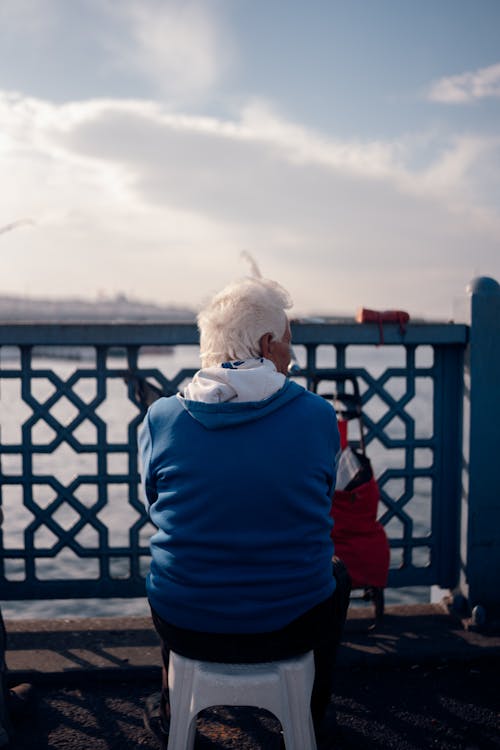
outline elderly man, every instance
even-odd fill
[[[164,667],[159,729],[165,748],[168,731],[168,650],[196,659],[246,663],[282,659],[314,649],[316,673],[311,706],[317,732],[330,699],[333,663],[347,608],[350,586],[348,575],[339,560],[335,563],[333,577],[330,509],[339,439],[334,410],[325,400],[287,379],[291,336],[286,311],[292,304],[286,291],[274,281],[249,277],[222,290],[198,316],[202,367],[181,395],[157,400],[148,412],[140,437],[144,487],[151,521],[158,528],[151,541],[152,564],[146,585],[154,623],[161,639]],[[148,722],[151,729],[153,706],[147,706]]]

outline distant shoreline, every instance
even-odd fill
[[[196,314],[190,307],[164,306],[130,299],[121,294],[111,299],[84,300],[78,299],[47,299],[0,295],[0,323],[25,322],[51,323],[66,322],[78,320],[84,322],[139,322],[194,322]]]

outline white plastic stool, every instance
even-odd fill
[[[227,664],[206,662],[183,657],[171,651],[169,665],[169,688],[171,717],[168,744],[168,750],[193,750],[196,730],[196,716],[202,710],[216,705],[237,706],[251,706],[267,709],[278,718],[282,726],[287,750],[317,750],[310,708],[310,702],[315,671],[312,651],[298,657],[280,661],[254,664]]]

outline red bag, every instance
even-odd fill
[[[377,520],[377,512],[379,497],[379,489],[376,481],[371,471],[371,478],[353,489],[336,490],[333,497],[330,514],[334,520],[331,536],[334,543],[335,553],[345,564],[351,576],[353,588],[385,587],[387,583],[390,557],[389,546],[384,528]]]
[[[333,372],[319,373],[314,382],[314,391],[321,380],[334,380],[343,386],[346,382],[352,383],[353,393],[339,392],[335,394],[323,394],[324,398],[332,400],[338,419],[341,448],[343,452],[348,446],[348,424],[350,420],[357,419],[359,423],[359,450],[350,449],[354,454],[355,460],[351,463],[347,456],[342,479],[342,490],[336,490],[333,495],[330,514],[334,521],[331,537],[334,544],[334,552],[345,564],[352,580],[353,588],[372,590],[376,611],[376,618],[380,619],[383,613],[383,590],[387,584],[390,560],[389,544],[384,528],[377,520],[378,505],[380,494],[370,461],[366,454],[361,406],[362,402],[356,377],[352,373]]]

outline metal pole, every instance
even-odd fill
[[[495,621],[500,618],[500,585],[499,581],[500,563],[500,287],[496,280],[488,277],[481,277],[474,280],[467,289],[470,296],[470,339],[468,351],[468,369],[465,374],[469,392],[468,414],[469,418],[464,425],[464,486],[462,524],[462,591],[467,597],[474,624],[481,625],[488,621]]]

